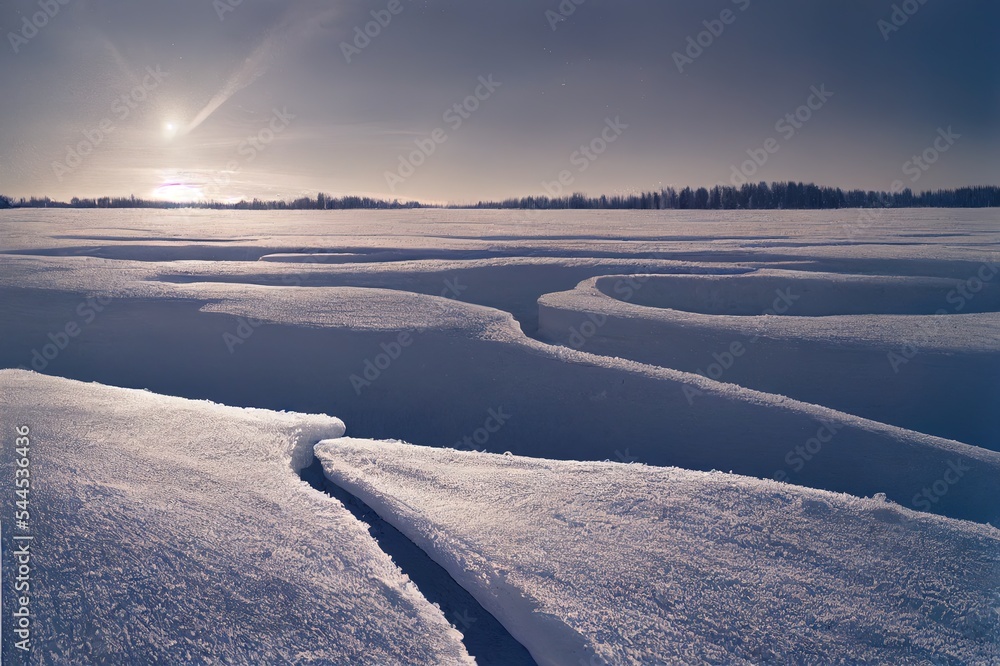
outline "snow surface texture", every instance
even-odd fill
[[[339,416],[356,436],[530,456],[529,460],[399,448],[414,460],[394,461],[392,445],[342,441],[341,480],[439,560],[542,659],[570,664],[639,661],[665,647],[666,661],[692,645],[691,662],[762,662],[788,652],[807,662],[989,663],[995,659],[997,603],[984,592],[997,577],[996,529],[983,523],[1000,521],[1000,435],[995,418],[1000,210],[688,212],[513,211],[289,212],[0,210],[0,367],[33,367],[47,374],[232,405]],[[435,663],[466,659],[460,637],[339,504],[294,479],[332,419],[236,410],[111,389],[55,383],[2,395],[11,415],[37,425],[43,444],[38,489],[53,517],[48,538],[60,567],[79,550],[89,560],[39,576],[68,597],[45,597],[45,636],[58,662],[76,650],[98,662],[107,648],[133,661],[177,647],[164,661],[209,654],[244,661]],[[796,287],[798,311],[761,315],[787,283]],[[654,275],[629,298],[616,289],[619,278]],[[887,498],[901,505],[831,495],[805,487]],[[10,386],[54,381],[15,373],[2,377]],[[399,468],[378,487],[372,465]],[[747,347],[731,364],[724,355],[736,341]],[[681,471],[727,470],[759,479]],[[236,629],[221,635],[222,617]],[[81,618],[107,618],[99,628]]]
[[[356,287],[267,286],[235,283],[169,283],[127,275],[118,262],[81,258],[9,258],[0,272],[0,287],[6,308],[18,314],[0,322],[0,362],[10,366],[34,364],[35,354],[72,320],[82,330],[44,369],[74,378],[242,406],[336,414],[350,424],[353,433],[376,438],[403,438],[416,444],[465,447],[559,459],[620,460],[707,470],[718,469],[866,496],[881,492],[900,504],[981,522],[1000,519],[1000,454],[692,374],[548,345],[525,336],[509,313],[438,296]],[[913,499],[943,476],[955,461],[963,466],[961,481],[927,499]],[[107,294],[107,305],[88,322],[79,313],[89,294]],[[493,409],[509,416],[484,430]]]
[[[1000,564],[1000,533],[991,527],[921,514],[878,499],[863,499],[731,475],[611,463],[560,462],[344,438],[318,444],[315,451],[330,479],[361,499],[426,551],[503,623],[540,664],[808,663],[985,664],[1000,660],[997,577]]]
[[[980,285],[974,298],[964,298],[954,279],[934,278],[860,276],[777,270],[763,270],[737,275],[627,275],[590,278],[570,291],[544,295],[540,300],[540,337],[587,351],[670,367],[827,406],[866,417],[992,449],[1000,450],[1000,381],[1000,283]],[[985,265],[983,275],[990,275],[993,269]]]
[[[326,664],[471,663],[458,634],[374,543],[363,526],[342,505],[307,487],[294,471],[312,461],[311,446],[320,439],[341,436],[344,426],[337,418],[234,408],[8,370],[0,372],[0,425],[4,434],[3,469],[12,470],[14,426],[30,426],[31,493],[33,663],[271,663]],[[13,591],[11,567],[4,566],[5,591]],[[11,633],[5,634],[5,654],[13,659]],[[11,522],[4,520],[5,542],[10,545]],[[5,617],[11,617],[10,595],[4,594]]]

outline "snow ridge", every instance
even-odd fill
[[[342,438],[318,444],[315,450],[329,479],[358,497],[422,548],[495,615],[541,664],[757,663],[836,663],[848,655],[853,663],[988,663],[997,659],[996,572],[1000,566],[1000,531],[991,527],[914,512],[879,498],[864,499],[733,475],[613,463],[562,462]]]

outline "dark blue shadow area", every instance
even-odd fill
[[[423,551],[356,497],[329,481],[325,476],[320,461],[315,458],[312,464],[301,471],[301,478],[314,488],[338,500],[358,519],[369,526],[369,532],[379,545],[414,583],[429,601],[438,604],[448,621],[464,634],[463,641],[469,653],[474,656],[480,665],[516,666],[536,664],[527,650],[510,635],[508,631],[441,567]]]

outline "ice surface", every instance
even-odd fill
[[[306,663],[323,664],[470,663],[459,635],[400,572],[342,505],[305,485],[294,470],[312,461],[311,445],[344,432],[337,418],[234,408],[10,370],[0,371],[0,425],[4,434],[3,469],[13,470],[13,447],[8,444],[16,426],[30,426],[32,563],[33,659],[39,663]],[[13,591],[11,567],[4,566],[5,592]],[[4,520],[5,544],[10,544],[12,522]],[[5,635],[5,654],[13,657],[11,634]]]
[[[315,450],[329,478],[365,502],[424,549],[501,621],[541,664],[759,663],[994,663],[999,659],[996,575],[1000,564],[1000,533],[994,528],[917,513],[879,499],[862,499],[731,475],[612,463],[560,462],[345,438],[319,444]]]

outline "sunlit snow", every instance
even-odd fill
[[[474,652],[453,609],[440,609],[379,543],[336,497],[353,496],[352,512],[394,526],[449,573],[538,663],[988,663],[996,661],[1000,427],[995,406],[1000,398],[1000,214],[993,210],[882,210],[875,225],[857,211],[475,211],[261,212],[20,209],[0,211],[0,368],[0,416],[7,438],[18,424],[32,426],[38,534],[37,644],[47,660],[209,663],[463,663]],[[318,441],[329,495],[300,480]],[[170,178],[162,195],[180,197],[188,182]]]

